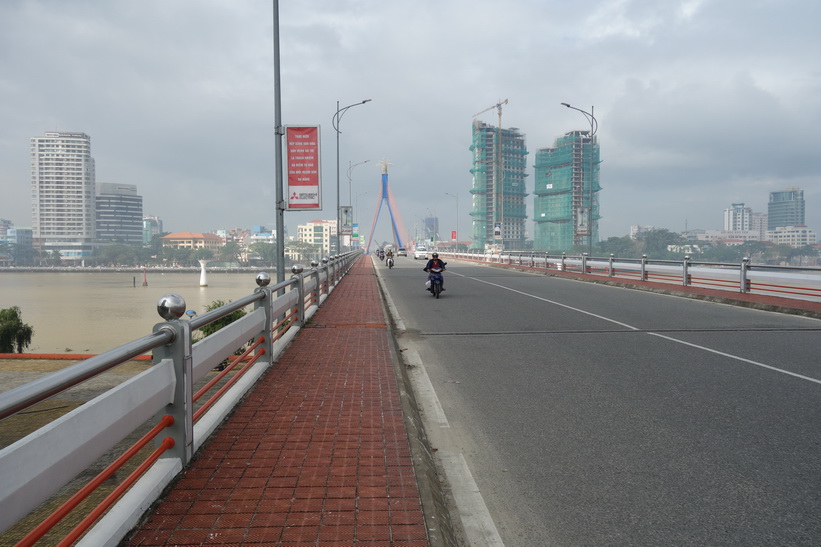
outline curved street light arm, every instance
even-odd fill
[[[597,120],[594,115],[590,112],[585,111],[581,109],[574,107],[567,103],[563,102],[560,104],[570,109],[575,110],[583,114],[590,124],[591,126],[591,132],[590,137],[592,138],[596,133],[598,128],[598,124]]]
[[[373,99],[366,99],[361,101],[344,107],[337,110],[332,119],[332,125],[336,132],[340,134],[339,125],[342,117],[347,110],[355,106],[361,105],[371,101]]]

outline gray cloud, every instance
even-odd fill
[[[333,218],[336,201],[336,136],[330,123],[336,107],[372,97],[373,102],[349,110],[341,122],[341,201],[348,202],[347,165],[370,159],[354,170],[350,194],[359,195],[359,222],[369,225],[379,190],[378,159],[389,160],[391,185],[407,228],[429,213],[440,215],[443,232],[454,228],[455,200],[444,193],[459,194],[460,231],[468,234],[470,194],[470,126],[475,113],[507,97],[502,123],[525,131],[532,156],[564,132],[587,127],[582,115],[559,106],[562,101],[586,109],[595,104],[602,150],[602,235],[623,235],[633,223],[675,228],[720,228],[723,207],[738,200],[765,211],[768,192],[796,184],[806,190],[808,224],[818,230],[821,196],[818,128],[821,121],[821,40],[815,26],[821,18],[821,6],[813,2],[594,0],[582,4],[556,0],[379,2],[375,0],[325,0],[310,2],[280,2],[283,122],[287,124],[322,124],[325,211],[285,215],[292,234],[297,224],[313,218]],[[147,212],[163,216],[167,229],[201,231],[274,222],[274,183],[272,4],[247,0],[110,2],[102,1],[15,0],[0,4],[0,180],[3,192],[0,216],[30,226],[28,139],[51,129],[89,133],[100,181],[137,184]],[[495,124],[495,110],[479,117]]]

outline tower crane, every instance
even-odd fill
[[[496,108],[498,112],[498,120],[496,146],[495,171],[493,182],[493,194],[494,222],[498,225],[500,232],[501,248],[504,249],[504,189],[502,155],[502,105],[508,104],[507,98],[475,114],[474,118],[484,113]],[[494,238],[495,236],[495,227],[494,229]]]
[[[493,108],[497,108],[498,112],[499,122],[499,127],[501,128],[502,109],[502,105],[508,104],[508,99],[504,99],[499,101],[495,104],[473,115],[474,118],[484,113],[493,109]]]

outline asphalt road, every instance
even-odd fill
[[[821,321],[583,282],[450,261],[443,293],[438,301],[424,290],[424,262],[402,257],[391,271],[376,261],[399,322],[398,343],[413,375],[428,434],[446,469],[473,544],[544,545],[818,545],[821,536]],[[457,472],[461,461],[469,472],[467,480]]]

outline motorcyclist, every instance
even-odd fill
[[[443,272],[447,263],[440,259],[438,253],[434,252],[431,256],[432,257],[427,263],[423,271],[428,272],[433,268],[440,268]],[[441,290],[444,291],[444,276],[442,276],[441,286]],[[427,289],[430,291],[431,289]]]
[[[391,267],[392,267],[392,263],[394,259],[394,254],[392,250],[393,249],[388,249],[386,253],[385,252],[386,260],[386,264],[387,264]]]

